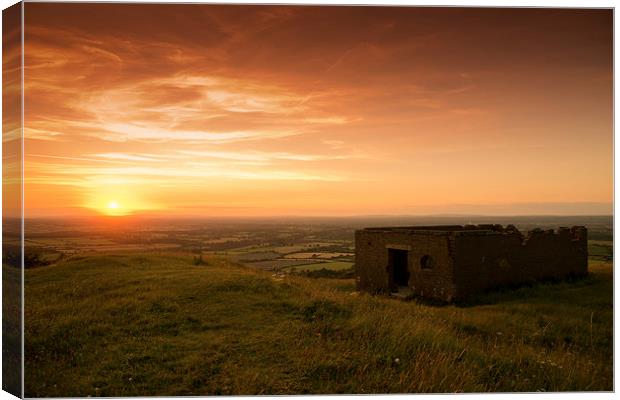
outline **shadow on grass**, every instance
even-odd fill
[[[455,306],[461,308],[467,308],[485,305],[491,305],[515,302],[533,304],[565,304],[576,296],[575,290],[583,292],[581,298],[588,297],[596,297],[598,293],[592,293],[593,287],[604,285],[607,280],[611,283],[611,278],[606,278],[603,274],[591,272],[584,276],[572,276],[561,279],[553,278],[537,281],[506,285],[486,290],[478,294],[471,295],[466,298],[452,302],[424,298],[417,296],[406,299],[423,305],[437,307]]]
[[[492,305],[502,303],[507,303],[518,302],[522,304],[565,304],[576,294],[574,290],[579,290],[583,296],[592,296],[591,290],[593,286],[601,285],[604,281],[599,274],[589,273],[584,276],[571,276],[563,279],[551,278],[534,282],[529,282],[520,284],[506,285],[486,291],[482,293],[469,296],[469,297],[455,303],[456,306],[463,308],[473,307],[483,305]]]

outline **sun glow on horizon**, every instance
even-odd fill
[[[105,214],[111,216],[121,216],[128,215],[132,213],[131,210],[127,209],[127,208],[122,206],[117,200],[110,200],[107,204],[107,206],[102,210],[101,211]]]
[[[131,192],[125,188],[120,188],[108,187],[106,191],[102,192],[93,193],[88,201],[84,202],[82,206],[83,207],[104,216],[128,216],[143,213],[147,211],[160,210],[162,208],[143,200],[144,196],[134,192]]]

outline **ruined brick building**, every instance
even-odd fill
[[[355,271],[358,290],[372,292],[394,292],[409,293],[423,297],[445,301],[451,301],[464,298],[471,294],[500,286],[525,283],[545,279],[587,275],[587,231],[585,227],[560,228],[556,231],[535,229],[524,235],[511,225],[504,228],[500,225],[467,225],[463,226],[427,226],[413,227],[367,228],[355,232]]]

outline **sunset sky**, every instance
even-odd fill
[[[325,7],[25,3],[25,216],[156,214],[178,216],[342,215],[467,213],[488,214],[609,214],[612,208],[612,10],[599,10]]]

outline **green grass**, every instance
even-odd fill
[[[191,257],[137,254],[120,256],[102,255],[70,259],[56,265],[26,271],[26,397],[89,396],[346,393],[354,393],[612,390],[612,264],[598,263],[591,265],[592,274],[583,280],[537,286],[479,296],[466,305],[434,306],[354,292],[354,280],[274,276],[268,272],[239,267],[219,259],[208,259],[209,266],[193,266]]]
[[[297,272],[302,271],[313,271],[323,269],[333,270],[336,271],[349,269],[353,266],[353,262],[347,262],[337,261],[331,262],[322,262],[306,264],[298,265],[290,267],[285,268],[282,270],[288,272],[295,271]]]
[[[336,244],[340,244],[340,241],[335,241],[333,242],[313,242],[302,244],[283,246],[275,246],[269,245],[265,246],[261,245],[253,245],[231,249],[229,250],[219,251],[216,253],[222,253],[225,255],[244,254],[250,252],[255,252],[272,251],[283,255],[296,252],[313,250],[324,246],[328,246]]]
[[[22,295],[21,286],[21,269],[7,264],[3,263],[2,268],[2,351],[3,362],[2,363],[2,388],[18,397],[21,396],[21,383],[22,379],[21,370],[22,350],[21,333],[21,301]]]
[[[613,242],[609,241],[588,241],[588,253],[590,258],[603,261],[609,261],[613,259]]]

